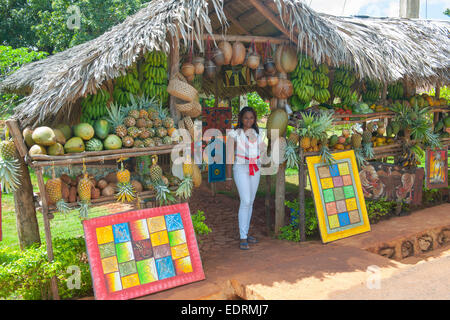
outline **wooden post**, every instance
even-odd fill
[[[51,264],[54,260],[54,256],[52,242],[50,225],[48,213],[49,212],[46,194],[45,193],[45,186],[43,176],[43,167],[38,167],[40,168],[36,168],[35,172],[41,196],[42,206],[42,211],[46,241],[47,253],[48,259]],[[56,275],[51,280],[51,288],[52,296],[54,300],[59,300],[59,298]]]
[[[23,141],[23,137],[16,120],[7,120],[6,123],[9,129],[11,136],[13,137],[17,152],[17,158],[19,162],[21,176],[20,177],[20,187],[14,193],[14,197],[16,217],[16,226],[18,234],[19,245],[22,250],[33,244],[41,244],[39,229],[34,201],[33,187],[31,181],[29,169],[24,159],[27,155],[27,149]]]
[[[304,159],[303,148],[299,147],[299,171],[298,175],[299,181],[299,194],[298,198],[299,206],[299,224],[298,224],[300,235],[300,241],[302,242],[306,241],[306,224],[305,199],[306,177],[305,167],[304,163]]]
[[[171,45],[169,59],[169,79],[177,73],[179,72],[180,55],[179,54],[179,40],[173,35],[170,42]],[[172,117],[177,124],[181,118],[181,114],[177,109],[175,103],[176,97],[170,96],[169,101],[169,109]]]
[[[442,113],[434,112],[433,115],[433,131],[436,125],[439,121]],[[439,99],[440,97],[440,87],[438,84],[435,89],[435,99]]]
[[[271,225],[272,223],[271,214],[271,205],[270,201],[271,197],[271,175],[266,175],[265,178],[265,212],[266,226],[267,232],[270,236]]]
[[[285,212],[285,176],[286,162],[280,164],[278,170],[276,178],[275,205],[275,234],[279,234],[279,229],[284,226]]]

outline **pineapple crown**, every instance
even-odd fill
[[[318,115],[314,115],[314,114],[310,112],[308,113],[302,113],[302,119],[299,120],[298,127],[298,131],[300,136],[304,137],[315,138],[320,140],[326,135],[326,131],[330,129],[332,125],[333,117],[332,118],[333,113],[329,112],[322,112]]]
[[[122,124],[125,117],[126,113],[124,113],[122,107],[115,103],[111,103],[110,107],[108,109],[107,107],[108,117],[106,120],[114,127],[115,127]]]

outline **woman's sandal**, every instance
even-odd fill
[[[240,249],[243,250],[249,250],[250,248],[248,244],[247,240],[241,240],[240,245]]]
[[[247,243],[251,243],[254,244],[259,242],[256,238],[252,236],[248,236],[247,241],[249,242]]]

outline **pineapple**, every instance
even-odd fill
[[[52,179],[47,180],[45,187],[48,197],[48,201],[50,205],[56,205],[57,210],[63,214],[67,214],[70,210],[70,209],[64,200],[62,196],[62,181],[60,178],[56,178],[55,175],[54,166],[53,169]]]
[[[163,121],[163,126],[167,129],[173,128],[174,126],[174,119],[170,117],[166,117]]]
[[[317,147],[318,143],[318,139],[314,137],[315,138],[312,138],[310,143],[312,148],[313,146],[314,148]]]
[[[128,135],[135,139],[136,138],[139,136],[140,132],[140,131],[137,127],[133,126],[131,127],[129,127],[127,131]]]
[[[0,155],[3,159],[8,160],[12,160],[16,158],[16,149],[13,140],[9,139],[0,142]]]
[[[152,158],[152,165],[150,168],[150,175],[151,181],[155,183],[160,181],[163,173],[161,167],[157,164],[158,160],[158,156],[157,155],[153,155]]]
[[[172,140],[170,136],[165,136],[164,138],[163,136],[162,143],[166,145],[172,144]]]
[[[148,119],[149,115],[147,111],[145,109],[141,109],[140,111],[139,109],[139,118],[141,118]]]
[[[153,139],[152,138],[148,138],[144,140],[143,140],[145,148],[146,147],[154,147],[155,145],[155,143]]]
[[[132,127],[136,125],[136,119],[132,117],[128,116],[124,118],[124,122],[123,122],[126,127]]]
[[[122,143],[124,147],[129,148],[133,147],[134,143],[134,139],[130,136],[126,136],[122,138]]]
[[[290,141],[295,145],[297,145],[298,144],[300,139],[299,138],[298,134],[294,131],[292,131],[289,136],[288,139]]]
[[[311,146],[311,139],[308,137],[302,137],[300,141],[300,146],[305,150],[309,149]]]
[[[153,139],[154,141],[156,146],[159,146],[163,145],[162,139],[159,137],[154,137]]]
[[[148,128],[149,136],[151,138],[155,137],[156,133],[156,132],[155,128]]]
[[[81,202],[90,202],[91,198],[91,194],[92,182],[89,178],[87,173],[85,172],[83,177],[78,183],[77,189]]]
[[[167,137],[167,129],[163,127],[158,127],[156,130],[156,135],[161,138],[165,137],[166,135]]]
[[[148,128],[152,128],[154,125],[152,120],[150,119],[146,119],[146,127]]]
[[[143,128],[147,126],[147,120],[144,118],[138,118],[136,122],[136,127],[141,128]]]
[[[137,139],[136,138],[134,145],[135,148],[144,148],[145,146],[143,140]]]
[[[125,125],[123,123],[125,117],[120,106],[119,106],[114,103],[112,103],[108,109],[107,107],[108,116],[107,120],[111,125],[114,129],[115,133],[121,138],[126,136],[127,134],[127,129]]]
[[[361,134],[355,133],[351,136],[351,144],[353,149],[357,149],[361,148],[362,138]]]
[[[186,176],[191,176],[192,178],[193,172],[193,165],[191,157],[188,155],[186,160],[183,164],[183,175]]]
[[[140,135],[139,133],[139,138],[144,139],[146,139],[150,137],[150,133],[148,129],[146,128],[141,128]]]
[[[152,120],[153,120],[158,117],[158,111],[154,108],[152,107],[147,110],[149,119]]]
[[[152,119],[153,121],[153,126],[156,127],[160,127],[162,126],[162,122],[161,117],[160,119],[158,115],[157,117],[156,117]]]
[[[129,170],[124,168],[122,159],[120,159],[121,164],[121,168],[116,174],[117,179],[118,183],[117,185],[118,191],[116,194],[117,201],[119,201],[124,202],[125,201],[129,202],[134,200],[135,193],[134,188],[130,182],[131,176]]]
[[[128,116],[133,118],[137,120],[139,118],[139,114],[140,115],[138,110],[136,109],[132,109],[128,111]]]

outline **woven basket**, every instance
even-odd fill
[[[182,102],[178,101],[175,104],[178,111],[184,115],[190,117],[195,118],[201,115],[202,111],[202,109],[200,103],[198,102],[198,98],[191,102],[187,102],[183,101]]]
[[[198,95],[198,91],[194,87],[187,83],[186,79],[180,74],[178,73],[172,77],[168,83],[167,92],[171,95],[185,101],[191,102],[195,100]]]
[[[183,119],[185,128],[189,131],[190,134],[192,139],[194,139],[194,124],[190,116],[185,116]]]

